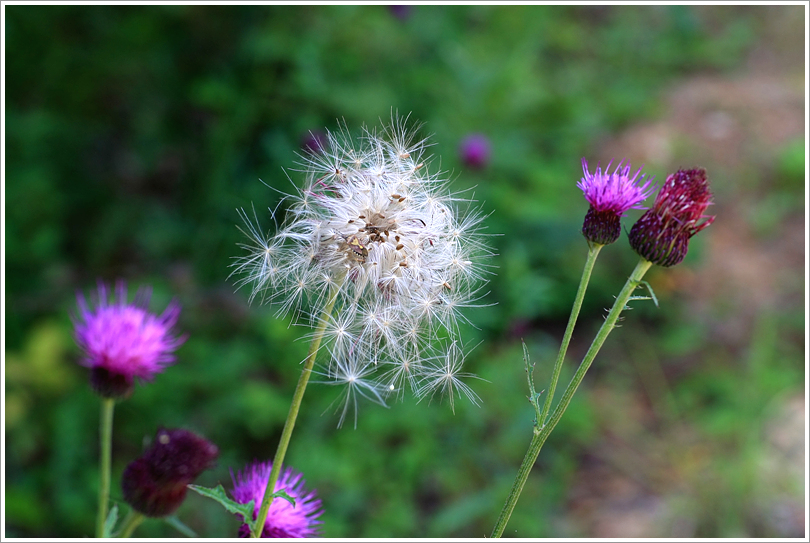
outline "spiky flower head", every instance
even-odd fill
[[[363,137],[354,143],[344,127],[339,134],[329,133],[326,148],[304,157],[306,184],[289,198],[285,221],[275,234],[267,235],[242,212],[252,244],[242,245],[249,252],[235,261],[236,273],[243,274],[237,285],[253,284],[252,296],[278,304],[280,314],[291,313],[314,327],[324,326],[322,351],[329,354],[323,373],[332,382],[342,382],[376,402],[408,383],[416,393],[429,375],[422,362],[432,356],[438,340],[452,341],[457,332],[460,310],[475,303],[487,271],[482,259],[491,255],[481,237],[482,214],[466,199],[447,190],[447,180],[428,171],[425,140],[414,139],[414,130],[406,128],[406,119],[397,118],[380,132],[364,129]],[[334,296],[335,307],[327,316],[321,313]],[[397,366],[402,373],[386,371]],[[346,394],[347,403],[357,395]]]
[[[101,396],[111,398],[122,398],[131,394],[135,378],[144,381],[151,381],[154,376],[175,360],[173,353],[186,338],[174,336],[172,329],[179,317],[180,305],[173,301],[160,316],[147,312],[151,291],[147,288],[139,289],[132,304],[128,304],[126,287],[123,281],[118,281],[113,300],[108,300],[108,290],[105,284],[99,283],[96,307],[92,308],[81,294],[77,294],[79,314],[73,318],[75,339],[83,352],[81,364],[91,369],[91,386]]]
[[[169,515],[177,509],[185,498],[187,487],[203,471],[211,467],[219,452],[214,444],[188,430],[160,428],[152,444],[142,455],[127,466],[122,477],[122,488],[124,500],[137,511],[146,516],[159,517]]]
[[[713,203],[705,169],[680,170],[668,176],[656,198],[653,206],[632,227],[629,236],[631,246],[642,257],[655,264],[665,267],[669,267],[681,263],[687,252],[689,239],[714,221],[715,217],[704,215],[705,210]]]
[[[295,502],[295,507],[285,499],[277,498],[272,501],[262,532],[262,538],[301,538],[316,537],[319,531],[318,527],[322,522],[316,519],[322,514],[321,500],[316,498],[315,490],[307,491],[301,474],[288,467],[282,471],[273,491],[284,490]],[[253,499],[255,506],[253,520],[257,518],[267,485],[273,462],[254,462],[236,475],[232,473],[233,485],[232,496],[237,503],[248,503]],[[250,537],[250,530],[248,524],[243,524],[239,531],[239,537]]]
[[[655,188],[652,184],[653,178],[651,177],[644,181],[645,175],[639,176],[641,168],[632,176],[630,175],[631,167],[629,163],[624,168],[621,161],[612,174],[608,173],[612,162],[608,164],[604,174],[598,164],[594,174],[590,174],[586,159],[582,158],[584,176],[578,184],[590,206],[584,221],[582,232],[589,242],[605,245],[615,242],[621,234],[620,218],[630,209],[644,209],[640,203],[651,195]]]

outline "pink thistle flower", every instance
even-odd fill
[[[681,263],[687,252],[689,239],[698,232],[707,227],[714,221],[715,217],[703,215],[705,211],[711,203],[712,196],[704,169],[679,170],[668,176],[655,200],[653,207],[644,214],[632,227],[629,236],[631,246],[642,257],[655,264],[665,267],[669,267]]]
[[[315,155],[324,153],[328,145],[328,138],[326,134],[319,130],[310,131],[302,138],[301,145],[302,149],[306,152]]]
[[[135,377],[143,381],[151,381],[154,376],[176,360],[172,352],[184,342],[185,338],[172,335],[172,327],[176,324],[181,307],[173,301],[159,317],[147,312],[150,293],[149,289],[139,289],[132,304],[126,304],[127,294],[125,284],[120,280],[116,286],[115,298],[110,302],[106,285],[99,283],[97,304],[93,310],[81,294],[77,294],[79,313],[74,319],[75,340],[84,353],[81,364],[91,369],[91,386],[101,396],[111,398],[122,398],[131,394]]]
[[[605,245],[615,242],[621,234],[620,218],[630,209],[646,209],[639,204],[653,193],[655,186],[651,185],[653,178],[649,178],[644,182],[645,175],[639,176],[641,168],[631,177],[629,164],[623,167],[621,161],[612,175],[607,172],[612,162],[605,168],[605,174],[598,165],[595,174],[589,174],[587,162],[583,157],[582,162],[584,176],[578,184],[590,206],[584,221],[582,232],[589,242]]]
[[[282,471],[274,489],[276,491],[283,490],[296,501],[294,506],[283,498],[275,498],[270,507],[262,533],[262,538],[304,538],[318,536],[318,526],[322,522],[315,519],[322,514],[321,500],[316,498],[316,491],[307,491],[301,474],[296,472],[291,468],[287,468]],[[254,499],[255,506],[253,518],[257,518],[272,467],[272,462],[254,462],[235,476],[231,473],[234,484],[232,493],[234,500],[239,503],[247,503]],[[239,537],[250,537],[250,531],[247,524],[243,524],[239,531]]]
[[[462,140],[459,146],[459,153],[462,160],[466,165],[475,169],[482,169],[489,163],[491,148],[489,140],[484,134],[471,134]]]
[[[185,497],[188,485],[203,471],[211,467],[219,452],[217,447],[205,439],[187,430],[160,428],[155,440],[142,455],[127,466],[122,477],[122,488],[124,500],[137,511],[149,517],[161,517],[171,514],[180,506]]]

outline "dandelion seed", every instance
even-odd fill
[[[327,377],[326,384],[341,386],[345,387],[341,394],[329,407],[336,406],[336,412],[340,412],[338,427],[341,427],[350,411],[354,412],[354,427],[357,427],[358,403],[359,398],[364,398],[380,405],[386,406],[383,396],[385,389],[378,380],[369,378],[377,369],[377,360],[363,363],[352,357],[342,360],[336,359],[333,354],[331,361],[332,366],[326,373],[316,372]]]
[[[481,401],[477,394],[465,383],[460,379],[465,378],[481,379],[473,374],[461,372],[464,360],[464,356],[458,345],[454,342],[445,354],[437,356],[425,368],[417,395],[421,400],[428,396],[432,397],[438,393],[447,398],[454,413],[454,399],[456,395],[460,398],[464,396],[474,405],[479,406]]]

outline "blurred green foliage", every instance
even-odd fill
[[[735,70],[757,39],[765,7],[625,6],[414,6],[399,18],[387,6],[6,6],[5,323],[6,535],[23,537],[79,537],[91,535],[95,513],[98,408],[70,335],[75,293],[118,278],[154,286],[153,309],[161,311],[173,296],[183,304],[180,328],[189,335],[176,364],[116,408],[113,453],[113,498],[120,501],[119,475],[160,425],[192,428],[220,446],[220,464],[195,483],[230,486],[228,469],[273,456],[307,344],[297,340],[304,332],[234,290],[227,277],[240,237],[236,207],[275,208],[281,192],[297,181],[296,156],[308,131],[377,125],[397,110],[423,122],[435,145],[431,170],[447,170],[457,191],[473,187],[486,212],[498,269],[483,308],[471,310],[463,341],[476,346],[466,366],[486,380],[470,383],[485,401],[480,409],[461,402],[453,415],[445,402],[362,405],[357,428],[338,429],[330,405],[340,391],[314,384],[308,391],[287,458],[324,500],[325,537],[480,537],[489,534],[530,438],[531,419],[518,338],[524,336],[538,365],[538,388],[548,375],[584,262],[585,246],[579,231],[586,207],[577,188],[582,155],[592,162],[624,158],[593,156],[593,148],[626,126],[659,114],[661,93],[680,76]],[[623,390],[662,383],[665,364],[677,365],[663,411],[693,423],[693,431],[734,452],[703,463],[712,476],[697,504],[724,503],[720,516],[694,503],[688,514],[699,516],[696,535],[717,537],[756,532],[750,462],[752,420],[771,399],[801,382],[800,343],[784,341],[783,330],[800,335],[804,322],[794,314],[764,316],[750,350],[733,356],[686,322],[687,311],[670,297],[665,312],[641,304],[600,358],[607,360],[645,345],[636,366],[604,363],[585,383],[601,378]],[[583,534],[559,523],[575,472],[606,426],[581,390],[543,451],[506,532],[527,538]],[[578,335],[592,333],[636,259],[624,241],[604,251],[584,305]],[[210,500],[191,494],[176,515],[200,535],[233,537],[239,522]],[[804,141],[787,146],[777,163],[779,202],[795,199],[804,171]],[[492,162],[482,171],[468,171],[455,155],[458,142],[470,132],[484,132],[493,144]],[[177,530],[153,520],[138,528],[139,537],[175,537]],[[699,258],[702,241],[697,238],[685,265]],[[661,179],[667,174],[652,165],[646,171]]]

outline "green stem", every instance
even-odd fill
[[[614,327],[621,313],[624,309],[631,295],[652,263],[642,258],[624,285],[604,322],[548,422],[541,427],[535,427],[533,437],[506,502],[493,530],[492,537],[500,537],[503,532],[522,491],[524,485],[542,447],[549,435],[561,418],[583,378],[607,337]]]
[[[118,536],[120,538],[129,538],[135,529],[145,520],[145,516],[133,510],[132,509],[122,523],[122,526]]]
[[[100,473],[99,496],[98,510],[96,532],[96,537],[100,538],[104,537],[104,528],[106,520],[108,507],[110,488],[111,454],[112,430],[112,425],[115,399],[111,398],[102,398],[101,403],[100,434]]]
[[[331,290],[326,304],[323,310],[317,327],[315,331],[303,369],[294,393],[293,398],[278,447],[273,461],[271,471],[255,526],[251,536],[255,538],[260,537],[272,502],[275,485],[279,477],[282,465],[302,400],[326,326],[336,301],[338,289],[336,285]]]
[[[590,244],[587,258],[573,306],[554,367],[548,391],[542,412],[536,423],[540,427],[545,425],[560,374],[567,350],[575,325],[596,259],[603,246],[602,244]]]

